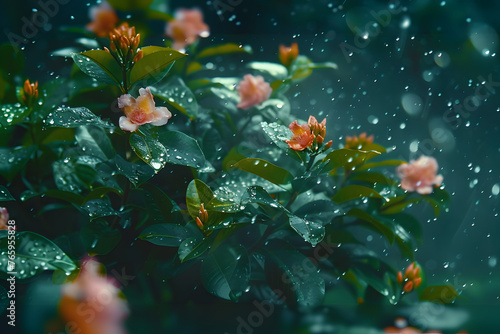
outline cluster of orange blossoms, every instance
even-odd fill
[[[205,230],[205,225],[208,221],[208,213],[204,207],[204,205],[205,204],[201,203],[198,217],[196,217],[196,223],[200,230],[203,231]]]
[[[125,22],[117,28],[113,29],[109,35],[110,41],[110,47],[111,51],[115,52],[122,60],[122,64],[128,64],[131,59],[133,63],[139,61],[143,56],[143,51],[138,49],[140,41],[140,34],[136,34],[135,27],[129,27],[128,23]],[[106,48],[104,49],[110,53],[110,51]]]
[[[361,150],[367,145],[365,144],[369,144],[373,143],[374,137],[373,135],[367,137],[367,136],[366,132],[359,134],[359,137],[355,135],[351,137],[352,136],[346,136],[346,142],[344,148],[351,149],[356,149]]]
[[[397,275],[397,280],[399,284],[405,283],[403,287],[403,291],[407,292],[411,292],[413,289],[417,289],[420,285],[422,281],[420,270],[420,266],[416,265],[414,261],[406,268],[404,276],[400,270]]]
[[[279,57],[280,61],[283,65],[287,67],[290,66],[293,61],[298,57],[299,53],[298,45],[297,43],[293,43],[288,47],[284,45],[280,45],[279,48]]]
[[[9,219],[9,214],[7,208],[3,207],[0,207],[0,230],[8,230],[7,224]]]
[[[314,116],[310,116],[307,124],[298,125],[297,121],[292,122],[289,127],[292,132],[292,136],[290,140],[285,141],[291,149],[297,151],[301,151],[307,148],[311,148],[313,151],[317,151],[323,143],[326,135],[326,117],[320,124]],[[332,144],[331,140],[324,145],[323,150],[330,148]]]

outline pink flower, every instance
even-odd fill
[[[0,230],[8,230],[7,224],[9,219],[9,214],[7,208],[3,207],[0,207]]]
[[[289,126],[289,127],[292,132],[292,137],[290,140],[286,140],[286,142],[292,150],[301,151],[312,145],[315,138],[315,135],[311,131],[310,126],[307,124],[298,125],[297,121],[293,121]]]
[[[62,286],[62,295],[59,306],[60,313],[65,320],[75,324],[82,334],[92,334],[99,333],[120,334],[127,333],[121,324],[129,313],[126,301],[119,297],[120,290],[115,285],[114,281],[99,274],[99,268],[100,264],[92,258],[83,261],[81,271],[75,281]]]
[[[90,15],[89,15],[92,20],[93,21],[86,25],[86,29],[93,32],[100,37],[107,37],[108,35],[114,28],[119,19],[116,13],[112,7],[105,0],[98,6],[92,6],[90,10]]]
[[[141,124],[151,123],[152,125],[159,126],[166,124],[172,115],[166,107],[155,107],[155,102],[149,88],[141,88],[139,91],[140,96],[136,99],[129,94],[125,94],[118,98],[118,107],[122,109],[126,116],[120,117],[119,122],[120,128],[125,131],[136,131]]]
[[[199,37],[209,37],[209,27],[203,22],[203,15],[201,11],[197,9],[187,10],[189,9],[178,9],[175,13],[175,19],[167,23],[166,30],[166,35],[170,37],[174,40],[172,47],[178,50],[184,50],[186,46],[195,43]]]
[[[265,82],[263,76],[257,76],[255,77],[247,73],[237,87],[237,91],[242,101],[236,107],[243,109],[247,109],[253,106],[261,103],[269,98],[272,92],[272,88],[271,88],[269,83]]]
[[[421,156],[418,160],[409,162],[411,164],[404,164],[397,167],[397,173],[402,180],[401,182],[401,186],[404,190],[411,191],[417,191],[418,193],[423,195],[432,193],[433,185],[440,185],[444,178],[440,175],[436,175],[438,170],[438,165],[436,161],[433,157]]]

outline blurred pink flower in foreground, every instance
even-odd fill
[[[437,175],[438,167],[437,161],[432,157],[425,156],[421,156],[418,160],[412,161],[408,164],[399,165],[396,170],[400,178],[402,179],[401,184],[402,189],[409,191],[416,191],[420,194],[424,195],[432,193],[433,185],[440,186],[444,178],[440,175]]]
[[[114,281],[98,274],[100,264],[91,258],[83,261],[81,272],[74,282],[62,285],[62,295],[59,306],[60,314],[68,323],[72,323],[75,330],[82,334],[95,334],[99,333],[114,334],[123,334],[127,331],[123,328],[122,323],[129,313],[126,301],[118,296],[120,290],[115,286]]]
[[[257,105],[267,100],[270,96],[272,92],[272,89],[269,83],[265,82],[263,76],[255,76],[247,74],[237,87],[237,90],[241,100],[237,107],[243,109],[247,109],[255,105]]]
[[[167,23],[166,30],[166,35],[170,37],[174,40],[172,47],[178,50],[184,50],[186,46],[195,43],[199,37],[209,37],[209,26],[203,22],[203,15],[201,11],[197,9],[187,10],[189,9],[178,9],[175,13],[175,19]]]
[[[8,230],[7,223],[9,219],[9,214],[7,208],[3,207],[0,207],[0,230]]]
[[[125,131],[136,131],[141,124],[151,123],[152,125],[159,126],[166,124],[172,115],[166,107],[155,107],[153,96],[148,88],[141,88],[139,91],[140,96],[135,99],[129,94],[125,94],[118,98],[118,107],[122,109],[126,116],[120,117],[119,122],[120,128]]]

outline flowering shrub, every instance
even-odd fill
[[[327,131],[326,118],[320,122],[310,115],[307,123],[296,119],[287,96],[288,88],[307,79],[313,70],[336,70],[334,63],[316,63],[298,52],[298,45],[280,49],[280,63],[246,61],[236,77],[216,78],[207,66],[212,56],[252,58],[251,47],[233,44],[213,45],[196,41],[208,29],[199,11],[179,10],[174,19],[166,14],[167,33],[174,41],[174,46],[139,46],[148,39],[147,31],[136,33],[133,19],[118,26],[112,6],[104,4],[92,11],[93,22],[87,27],[103,47],[74,53],[61,50],[57,53],[74,60],[73,76],[38,84],[31,78],[16,92],[5,92],[0,123],[7,146],[0,149],[1,200],[13,217],[30,217],[17,222],[15,259],[8,258],[7,231],[0,231],[0,272],[5,276],[12,261],[20,282],[53,270],[55,284],[61,284],[61,317],[76,322],[85,333],[122,331],[120,325],[126,314],[125,301],[118,297],[119,289],[98,273],[97,259],[109,270],[119,267],[132,268],[140,280],[182,281],[188,271],[193,288],[201,284],[207,292],[221,299],[248,301],[281,291],[290,307],[320,306],[332,283],[361,299],[374,291],[393,304],[415,289],[422,300],[437,300],[445,286],[429,287],[420,277],[422,269],[412,263],[404,276],[395,269],[406,261],[414,261],[414,250],[421,237],[419,222],[405,211],[408,206],[429,203],[436,216],[447,206],[448,197],[434,159],[425,156],[413,163],[388,158],[386,149],[365,133],[346,138],[345,145],[328,139],[346,135]],[[109,287],[111,300],[91,329],[74,311],[82,301]],[[379,235],[401,252],[401,263],[391,263],[364,244],[356,233],[360,227]],[[9,215],[2,208],[0,229]],[[95,259],[79,264],[90,255]],[[155,283],[156,289],[168,289]]]

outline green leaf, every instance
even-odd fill
[[[426,288],[421,292],[419,296],[419,300],[424,301],[430,301],[436,303],[445,304],[449,304],[453,303],[456,298],[458,297],[458,293],[455,288],[449,285],[436,285],[434,286],[430,286]]]
[[[234,167],[259,176],[275,184],[280,185],[285,185],[290,183],[293,179],[293,177],[288,171],[269,162],[261,159],[251,158],[246,158],[239,161],[232,166]]]
[[[248,64],[247,63],[247,67],[254,70],[267,73],[274,77],[278,79],[284,79],[288,76],[288,72],[287,68],[282,65],[274,63],[266,62],[252,62]]]
[[[198,114],[198,105],[194,93],[189,89],[181,78],[177,76],[173,76],[169,81],[164,80],[158,84],[150,87],[151,93],[156,97],[160,98],[179,111],[190,118],[192,120],[196,118]]]
[[[133,133],[129,139],[130,144],[132,148],[139,158],[140,158],[149,165],[157,172],[161,170],[165,166],[167,157],[167,149],[157,140],[151,137],[147,136],[143,136]]]
[[[348,149],[343,148],[330,152],[323,160],[323,162],[327,162],[327,165],[323,168],[328,170],[332,170],[336,168],[343,167],[347,167],[350,169],[355,166],[361,165],[367,161],[381,154],[380,152],[374,151],[364,151]]]
[[[346,216],[355,217],[369,224],[367,226],[382,234],[388,240],[391,245],[394,241],[395,235],[391,228],[390,228],[364,211],[358,208],[352,208],[347,212]]]
[[[371,188],[363,186],[357,185],[350,185],[342,188],[332,197],[332,200],[338,203],[342,203],[348,201],[364,197],[377,198],[385,198],[377,192]]]
[[[197,141],[191,137],[181,132],[175,131],[167,131],[159,133],[158,138],[159,142],[166,148],[166,155],[164,158],[168,163],[187,166],[198,168],[205,166],[205,157]]]
[[[323,301],[325,290],[325,281],[318,272],[316,267],[309,259],[282,240],[273,239],[264,247],[263,251],[266,259],[265,266],[266,279],[271,288],[283,294],[280,298],[284,297],[287,304],[310,307],[319,306]]]
[[[113,229],[109,226],[108,222],[103,219],[99,219],[86,223],[81,230],[81,237],[84,244],[86,248],[88,253],[93,254],[98,254],[103,255],[108,253],[114,249],[118,244],[121,238],[121,234],[117,229]]]
[[[261,126],[264,131],[275,144],[279,147],[285,150],[289,150],[289,147],[285,140],[290,140],[292,136],[292,131],[288,127],[274,123],[261,122]]]
[[[108,0],[108,2],[113,8],[117,10],[124,11],[138,10],[147,9],[153,2],[153,0]]]
[[[178,252],[179,257],[182,262],[190,260],[200,256],[210,248],[211,241],[209,238],[205,238],[200,241],[199,238],[188,238],[183,241],[179,247]]]
[[[186,202],[189,213],[194,220],[197,216],[198,218],[201,203],[203,203],[206,210],[207,204],[215,198],[215,197],[211,189],[204,183],[200,180],[196,179],[190,182],[186,191]]]
[[[140,239],[148,241],[156,245],[165,246],[177,247],[181,245],[182,241],[189,237],[189,231],[183,226],[176,224],[155,224],[150,226],[143,230],[143,231],[139,237]]]
[[[89,188],[97,176],[97,172],[89,166],[80,165],[69,159],[65,159],[63,160],[55,161],[52,165],[52,169],[55,183],[58,189],[69,192],[80,193],[84,190]]]
[[[409,199],[407,195],[402,195],[404,196],[399,196],[391,198],[381,206],[380,211],[381,214],[395,214],[400,212],[406,208],[408,206],[414,203],[418,203],[423,199],[419,198],[415,198]]]
[[[0,106],[0,126],[6,127],[17,124],[25,120],[29,115],[32,110],[18,103],[15,104],[8,104]]]
[[[83,206],[79,207],[81,211],[87,214],[91,221],[99,218],[111,216],[119,216],[123,214],[123,212],[116,211],[112,206],[109,198],[106,197],[101,199],[95,199],[87,201]]]
[[[371,163],[367,163],[362,166],[356,168],[356,171],[362,171],[367,170],[373,168],[384,166],[397,166],[406,163],[405,161],[399,160],[386,160],[384,161]]]
[[[77,129],[75,133],[75,138],[78,144],[82,150],[87,154],[98,158],[104,161],[113,158],[116,154],[111,142],[108,137],[107,133],[101,128],[93,126],[87,125],[89,126],[82,126]]]
[[[377,184],[391,186],[397,186],[398,184],[399,183],[381,173],[371,172],[363,172],[361,173],[356,173],[350,177],[351,180],[367,182],[373,184],[371,185]]]
[[[53,242],[38,234],[31,232],[16,232],[16,238],[14,260],[8,259],[8,238],[4,238],[0,239],[0,248],[2,251],[0,254],[0,271],[6,275],[12,275],[19,279],[24,279],[32,277],[43,271],[50,270],[62,270],[68,274],[77,268],[76,264]]]
[[[151,178],[155,175],[155,171],[148,165],[143,164],[139,162],[131,162],[127,161],[120,156],[116,154],[114,161],[117,169],[117,173],[127,177],[127,179],[137,187],[139,185],[145,182]]]
[[[226,54],[237,53],[245,53],[252,54],[253,52],[251,46],[242,46],[238,44],[232,43],[228,43],[226,44],[220,45],[213,47],[209,47],[204,49],[197,54],[196,58],[198,59]]]
[[[356,275],[358,279],[363,281],[369,285],[389,300],[393,305],[397,302],[399,298],[399,294],[396,294],[396,289],[394,289],[394,285],[392,280],[387,272],[379,268],[375,268],[369,264],[357,261],[352,269]]]
[[[174,61],[187,55],[173,49],[160,47],[151,46],[142,48],[144,55],[133,67],[130,73],[130,85],[139,84],[142,88],[153,84],[161,80],[168,72]]]
[[[48,115],[42,122],[44,127],[55,127],[74,128],[86,125],[91,125],[106,128],[114,128],[114,125],[104,121],[93,113],[88,109],[84,107],[71,108],[67,107],[60,107],[55,110],[48,114]]]
[[[447,191],[443,189],[434,187],[436,188],[433,189],[433,193],[426,195],[425,195],[421,197],[432,205],[434,209],[434,213],[436,217],[440,214],[440,210],[441,208],[446,209],[448,209],[450,198],[450,197]]]
[[[208,253],[201,267],[201,275],[203,284],[206,290],[214,295],[227,300],[236,300],[247,290],[250,276],[250,261],[246,251],[242,246],[235,246],[223,244],[222,245]]]
[[[308,242],[314,247],[320,242],[322,241],[325,235],[325,230],[324,226],[319,223],[311,221],[306,220],[302,218],[295,216],[289,217],[289,223],[292,228]]]
[[[0,148],[0,175],[9,181],[13,179],[17,174],[21,170],[22,170],[31,158],[33,154],[38,148],[35,146],[25,146],[27,147],[5,148]]]
[[[330,223],[332,219],[338,216],[344,215],[343,209],[330,200],[315,200],[307,203],[299,208],[294,212],[296,216],[302,217],[307,220],[312,221],[321,222],[322,225],[326,225]]]
[[[113,56],[109,53],[103,50],[92,50],[72,55],[73,59],[76,65],[86,74],[100,82],[121,86],[122,82],[122,69]]]
[[[0,201],[15,201],[15,199],[10,193],[6,187],[0,185]]]
[[[149,209],[150,214],[155,213],[161,218],[162,222],[168,222],[172,215],[173,205],[171,199],[159,188],[154,185],[146,183],[141,186],[145,189],[147,205]]]

